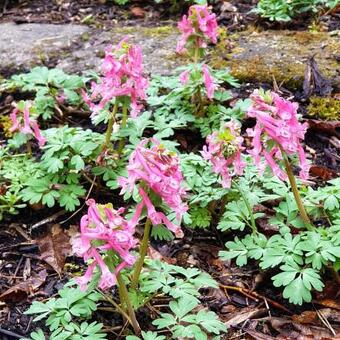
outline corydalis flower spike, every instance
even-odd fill
[[[233,120],[225,124],[221,132],[215,132],[207,137],[207,144],[203,148],[202,155],[204,159],[208,160],[212,163],[213,171],[221,176],[222,182],[222,186],[228,189],[231,185],[232,176],[237,175],[242,175],[246,164],[242,159],[242,151],[245,149],[242,147],[243,139],[239,134],[240,127],[240,123]]]
[[[178,24],[178,27],[182,34],[181,38],[177,45],[176,51],[179,53],[183,52],[186,48],[186,44],[194,38],[198,43],[199,47],[204,48],[207,46],[207,42],[217,43],[218,30],[217,29],[218,27],[216,19],[216,15],[210,12],[208,6],[204,5],[194,5],[189,8],[188,16],[184,15],[181,20]]]
[[[183,177],[179,165],[179,159],[177,155],[168,151],[155,139],[151,140],[145,139],[139,143],[130,157],[129,164],[127,168],[129,177],[125,178],[122,177],[117,180],[122,188],[121,194],[130,191],[131,193],[137,184],[143,201],[137,206],[135,215],[132,220],[137,223],[143,207],[147,207],[148,215],[155,225],[157,221],[161,221],[171,230],[180,236],[179,228],[169,221],[164,214],[157,212],[150,199],[146,196],[146,191],[150,190],[162,199],[176,214],[176,218],[180,222],[183,214],[187,211],[187,206],[182,200],[186,190],[182,187]],[[151,141],[152,145],[149,149],[147,144]]]
[[[127,44],[127,38],[124,38],[116,47],[110,46],[106,48],[104,61],[101,68],[102,76],[99,84],[91,83],[92,93],[90,96],[83,91],[82,95],[85,102],[92,111],[91,117],[96,116],[109,102],[118,97],[129,97],[130,101],[131,117],[137,117],[143,107],[139,102],[146,99],[146,90],[148,86],[148,80],[143,75],[142,54],[141,47]],[[93,103],[99,99],[99,104]]]
[[[252,104],[247,113],[248,116],[256,119],[256,124],[254,128],[246,130],[253,139],[252,141],[253,149],[248,152],[254,157],[255,164],[262,173],[266,164],[271,168],[274,174],[282,180],[286,179],[287,175],[279,166],[278,161],[282,160],[281,149],[288,155],[297,155],[299,159],[300,173],[300,178],[304,180],[308,179],[309,169],[305,153],[301,145],[307,128],[307,124],[301,124],[298,120],[297,110],[299,104],[284,99],[274,92],[266,92],[255,90],[251,96]],[[263,156],[266,163],[261,164],[261,156]]]
[[[116,276],[123,268],[134,265],[135,257],[129,253],[134,248],[137,242],[133,236],[134,232],[134,227],[120,215],[124,212],[123,207],[115,211],[110,205],[99,205],[92,199],[87,200],[88,209],[88,213],[82,217],[80,225],[81,229],[80,237],[72,242],[75,253],[79,256],[83,257],[85,261],[91,260],[92,261],[83,277],[77,279],[82,290],[86,289],[87,284],[92,278],[96,266],[100,267],[101,275],[99,283],[99,287],[104,290],[111,287],[116,284]],[[120,258],[121,262],[116,268],[113,274],[105,264],[101,251],[113,250]]]

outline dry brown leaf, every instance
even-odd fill
[[[70,240],[70,238],[58,224],[52,225],[52,227],[50,232],[45,236],[37,241],[39,247],[40,253],[40,258],[47,263],[60,275],[62,271],[65,264],[66,257],[72,254]]]
[[[146,14],[145,10],[140,7],[134,7],[130,9],[131,13],[134,17],[143,18],[144,18]]]
[[[250,335],[253,338],[251,339],[262,340],[274,340],[277,338],[272,337],[267,334],[262,333],[255,330],[253,330],[243,329],[243,331]]]
[[[29,280],[21,282],[11,287],[4,292],[0,296],[0,300],[8,302],[19,302],[25,299],[29,295],[33,294],[46,280],[47,274],[45,269],[38,273],[33,275]]]
[[[304,324],[308,324],[319,323],[319,319],[318,315],[316,311],[305,311],[299,315],[293,315],[292,318],[293,321],[299,323]]]
[[[317,94],[322,96],[326,96],[332,94],[332,82],[323,75],[320,71],[313,55],[307,61],[304,78],[303,87],[303,91],[306,98],[309,98],[313,94]]]
[[[151,246],[149,246],[148,249],[148,257],[154,260],[159,260],[163,262],[165,262],[169,264],[176,264],[177,261],[176,258],[172,258],[165,256],[164,257],[161,253]]]
[[[235,326],[239,324],[242,323],[247,320],[264,316],[269,311],[265,308],[260,308],[262,309],[255,308],[248,312],[243,313],[239,313],[239,312],[233,317],[226,322],[225,323],[226,327]]]
[[[325,181],[327,181],[333,178],[339,177],[338,176],[337,172],[333,170],[323,166],[311,166],[310,170],[310,174],[318,177]]]
[[[330,299],[318,299],[317,301],[313,301],[313,302],[325,307],[334,308],[332,309],[340,310],[340,306],[339,301]]]
[[[321,327],[312,326],[308,326],[294,322],[288,318],[278,317],[270,317],[266,318],[270,323],[273,328],[283,336],[292,339],[322,339],[324,340],[332,338],[332,334],[327,328]]]
[[[312,130],[327,133],[325,134],[339,136],[340,122],[339,120],[335,121],[326,121],[311,119],[306,119],[307,124],[308,122],[309,130]]]

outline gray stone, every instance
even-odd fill
[[[26,70],[37,65],[45,65],[53,67],[59,67],[70,73],[80,73],[94,69],[98,71],[106,46],[110,44],[116,44],[125,36],[129,37],[129,42],[141,44],[143,50],[145,69],[147,73],[168,74],[181,63],[175,55],[175,49],[178,36],[177,30],[171,26],[166,26],[150,28],[140,27],[119,27],[108,30],[92,29],[83,25],[24,24],[18,25],[11,23],[1,23],[0,28],[0,75],[6,76],[15,72]]]
[[[16,71],[28,69],[34,65],[47,64],[51,58],[60,58],[64,52],[70,50],[74,43],[81,35],[89,30],[88,27],[80,25],[64,25],[42,24],[25,24],[17,25],[13,23],[2,23],[0,26],[0,74],[5,75]]]

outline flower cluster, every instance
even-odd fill
[[[116,284],[116,276],[124,267],[131,266],[135,263],[135,257],[128,252],[135,246],[137,242],[133,236],[135,227],[120,215],[124,212],[124,208],[114,210],[110,204],[104,205],[97,204],[92,198],[87,201],[88,209],[88,213],[82,217],[80,226],[81,230],[80,238],[74,240],[73,247],[76,254],[83,257],[85,261],[91,260],[92,261],[89,265],[84,275],[77,280],[82,290],[85,290],[87,285],[91,280],[97,264],[101,271],[101,277],[99,283],[99,287],[104,290],[109,288]],[[121,263],[115,269],[114,273],[111,272],[104,260],[100,252],[112,250],[120,257]]]
[[[164,201],[176,214],[176,218],[179,222],[184,214],[187,210],[187,206],[182,200],[185,190],[182,186],[183,177],[179,165],[179,157],[174,153],[167,151],[157,140],[153,139],[151,148],[146,148],[149,141],[147,138],[139,143],[134,151],[131,155],[127,169],[129,174],[127,178],[119,177],[119,183],[122,188],[122,193],[128,191],[132,192],[138,182],[139,186],[139,192],[142,199],[141,203],[137,205],[136,211],[132,221],[133,225],[138,220],[144,207],[148,208],[147,209],[148,216],[154,225],[164,223],[168,229],[175,233],[177,237],[182,236],[182,232],[179,226],[169,221],[165,214],[161,212],[157,212],[156,209],[148,195],[151,191]]]
[[[213,171],[221,176],[222,180],[222,186],[228,189],[231,185],[231,180],[234,175],[242,175],[246,164],[242,159],[242,151],[245,149],[242,147],[243,139],[240,135],[240,123],[236,121],[230,121],[224,125],[222,132],[214,132],[207,137],[207,145],[203,146],[202,156],[211,162],[213,167]]]
[[[92,82],[92,93],[90,97],[83,91],[83,99],[93,112],[92,117],[105,107],[107,103],[114,99],[121,97],[130,97],[131,116],[136,117],[139,113],[142,107],[139,102],[146,99],[146,91],[148,84],[148,80],[143,75],[142,54],[141,47],[127,44],[124,38],[116,47],[108,46],[105,52],[105,57],[101,68],[103,76],[99,84]],[[93,101],[99,101],[96,105]]]
[[[38,124],[36,120],[30,117],[31,103],[25,102],[22,110],[20,107],[21,105],[15,107],[11,113],[10,118],[12,122],[12,126],[9,131],[11,132],[18,131],[25,134],[34,135],[38,142],[40,147],[44,146],[46,139],[42,135]],[[19,119],[18,115],[22,113],[22,119]]]
[[[178,24],[178,27],[182,33],[180,41],[178,42],[176,51],[180,53],[187,49],[194,58],[194,61],[196,65],[196,70],[200,69],[201,74],[206,90],[207,96],[211,101],[214,96],[215,87],[214,80],[209,71],[209,68],[204,64],[198,64],[199,59],[207,45],[208,41],[215,43],[217,42],[217,37],[218,33],[217,29],[218,27],[215,14],[211,13],[206,5],[194,5],[189,8],[188,16],[184,15],[182,19]],[[191,71],[186,70],[179,75],[180,82],[184,85],[188,83],[191,75]]]
[[[306,160],[306,156],[302,144],[307,127],[307,124],[303,124],[299,123],[297,114],[298,104],[284,99],[274,92],[269,92],[265,93],[256,89],[251,96],[252,104],[247,113],[248,116],[256,119],[256,124],[254,128],[247,130],[249,136],[253,137],[252,142],[253,149],[248,152],[254,157],[254,161],[260,171],[263,171],[266,165],[270,166],[274,174],[282,180],[287,179],[287,174],[278,166],[278,161],[282,159],[282,151],[289,155],[298,154],[300,171],[299,176],[304,180],[308,179],[309,171],[309,166]],[[261,156],[263,156],[266,164],[261,163]]]
[[[206,48],[208,42],[216,43],[218,34],[218,27],[215,14],[209,12],[209,8],[205,5],[194,5],[189,8],[188,16],[184,15],[182,19],[178,24],[178,27],[182,34],[180,41],[178,42],[176,51],[180,53],[184,51],[188,45],[196,45],[200,48]]]

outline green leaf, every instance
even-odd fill
[[[330,195],[325,199],[324,204],[324,209],[330,210],[339,209],[340,205],[339,204],[339,199],[334,195]]]
[[[83,170],[85,167],[85,163],[83,159],[78,155],[74,155],[71,159],[70,163],[75,166],[75,169],[78,170]]]
[[[49,173],[56,173],[61,169],[63,169],[64,165],[63,161],[57,158],[54,158],[52,157],[45,161],[45,165]]]
[[[176,324],[176,320],[174,316],[172,314],[166,313],[162,313],[161,316],[161,318],[157,319],[152,322],[153,325],[157,326],[158,329],[167,328],[171,326]]]
[[[182,318],[193,309],[198,305],[198,302],[191,299],[184,298],[177,301],[171,301],[169,304],[169,306],[172,312],[180,319]]]
[[[246,264],[247,264],[247,260],[248,250],[244,244],[237,238],[239,237],[235,237],[234,241],[230,241],[226,243],[226,248],[230,249],[227,251],[221,251],[220,250],[219,255],[223,261],[226,261],[231,259],[236,258],[236,263],[238,266],[242,266]]]
[[[46,339],[44,334],[42,330],[40,329],[37,330],[39,331],[33,332],[30,334],[31,340],[44,340]]]

